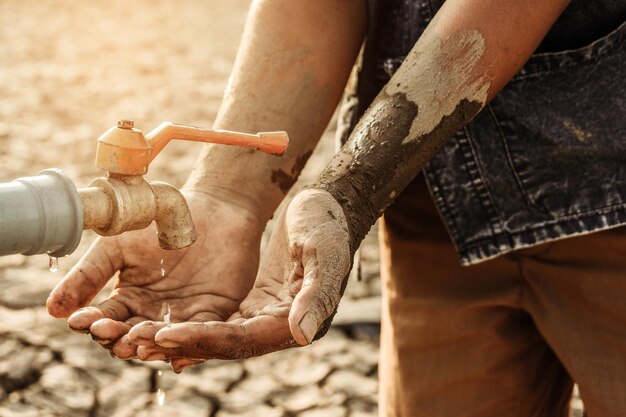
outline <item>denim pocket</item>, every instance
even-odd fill
[[[626,20],[618,27],[606,35],[601,37],[589,44],[580,48],[555,52],[538,53],[531,56],[531,57],[513,79],[512,82],[534,77],[539,77],[543,74],[549,72],[559,69],[564,69],[598,59],[605,54],[609,54],[621,46],[626,36]]]
[[[558,218],[614,209],[623,206],[626,200],[626,83],[624,79],[626,56],[626,22],[611,33],[582,48],[560,52],[538,54],[532,57],[520,72],[490,104],[493,118],[498,126],[505,152],[520,189],[534,209]]]

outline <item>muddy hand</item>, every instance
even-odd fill
[[[130,342],[140,345],[137,352],[140,359],[171,359],[173,368],[179,371],[190,364],[190,360],[211,358],[230,359],[251,357],[297,345],[306,345],[322,335],[327,328],[328,320],[335,312],[342,294],[343,284],[350,267],[350,252],[348,244],[348,229],[342,209],[329,193],[318,190],[306,190],[299,193],[281,214],[263,257],[263,261],[253,288],[239,307],[239,311],[224,322],[207,320],[194,322],[168,324],[161,322],[143,322],[133,327],[129,334]]]
[[[51,316],[68,318],[69,327],[78,332],[89,333],[94,340],[120,358],[134,358],[137,346],[129,342],[127,334],[132,326],[146,320],[162,320],[162,307],[165,302],[171,307],[171,321],[192,321],[225,320],[235,311],[252,286],[258,263],[258,251],[263,225],[244,208],[206,194],[186,192],[186,194],[199,237],[194,245],[181,250],[165,251],[158,246],[154,226],[143,230],[125,233],[117,237],[98,238],[87,252],[50,294],[46,305]],[[97,305],[86,307],[105,285],[119,270],[113,290],[107,299]]]

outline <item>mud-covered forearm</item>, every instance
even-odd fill
[[[350,246],[353,253],[376,220],[444,144],[460,129],[464,127],[513,76],[527,59],[567,4],[568,0],[535,0],[524,2],[513,0],[448,0],[403,63],[360,120],[349,140],[322,173],[312,188],[324,189],[334,196],[344,210],[350,229]]]
[[[342,206],[350,227],[351,250],[353,254],[376,220],[428,162],[441,146],[447,142],[457,130],[466,124],[483,106],[485,102],[478,99],[462,99],[452,114],[445,116],[433,130],[414,139],[409,139],[412,123],[419,111],[419,107],[407,97],[406,93],[381,93],[376,102],[383,108],[375,115],[375,121],[371,120],[372,115],[368,114],[356,128],[360,130],[337,155],[338,160],[334,160],[332,166],[323,171],[313,188],[320,188],[332,194]],[[363,126],[369,122],[373,122],[373,126]]]

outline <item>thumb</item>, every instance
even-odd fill
[[[327,319],[335,313],[343,292],[345,279],[347,278],[350,266],[350,253],[347,240],[337,239],[336,232],[321,239],[315,234],[306,241],[316,241],[315,245],[303,244],[302,258],[304,269],[302,285],[292,303],[288,319],[291,332],[297,343],[304,345],[311,343]],[[323,235],[325,231],[323,226],[318,232]]]
[[[56,286],[48,297],[46,304],[49,314],[58,318],[67,317],[78,309],[88,304],[99,292],[113,275],[123,265],[123,255],[118,249],[115,238],[106,238],[98,237],[80,260]]]

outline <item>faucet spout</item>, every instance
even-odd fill
[[[179,190],[169,184],[162,182],[152,182],[150,185],[153,191],[156,202],[156,221],[159,243],[162,248],[167,249],[180,249],[191,245],[197,238],[196,232],[190,211],[185,199]]]
[[[86,188],[82,188],[78,190],[83,209],[83,229],[92,229],[97,233],[104,236],[118,235],[126,231],[142,229],[148,226],[152,221],[156,221],[159,243],[162,248],[170,250],[184,248],[195,242],[196,234],[189,208],[185,199],[181,192],[169,184],[162,182],[149,183],[140,176],[128,176],[112,175],[106,178],[97,178]]]

